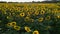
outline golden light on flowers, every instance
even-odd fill
[[[14,29],[18,31],[19,29],[20,31],[20,26],[14,26]]]
[[[31,31],[29,27],[25,26],[25,30],[28,32],[30,32]]]
[[[42,10],[41,9],[40,14],[44,15],[42,14],[45,14],[45,12],[46,11]]]
[[[39,20],[37,21],[42,22],[44,18],[42,17],[41,17],[37,19]]]
[[[25,15],[25,13],[23,12],[19,14],[21,15],[19,16],[24,17]]]
[[[38,34],[40,33],[36,30],[32,33],[34,34]]]
[[[46,20],[50,20],[50,18],[52,17],[48,16],[44,19]]]

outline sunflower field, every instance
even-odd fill
[[[60,3],[30,3],[32,4],[28,3],[0,3],[0,34],[60,34]]]

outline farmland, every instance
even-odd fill
[[[0,3],[0,34],[60,34],[60,3]]]

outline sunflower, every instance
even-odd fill
[[[24,7],[24,9],[22,9],[28,11],[29,10],[28,7]]]
[[[45,14],[45,11],[41,10],[40,13],[41,15]]]
[[[32,14],[29,12],[27,12],[27,16],[30,16]]]
[[[48,16],[44,19],[46,20],[50,20],[50,16]]]
[[[11,23],[7,23],[7,26],[11,26]]]
[[[27,16],[29,16],[34,12],[30,11],[28,13],[27,11]]]
[[[30,17],[26,16],[28,17],[25,17],[25,21],[30,21]]]
[[[24,17],[25,15],[25,13],[23,12],[19,14],[21,15],[19,16]]]
[[[27,32],[30,32],[31,31],[29,27],[26,26],[24,27]]]
[[[39,11],[35,11],[34,15],[35,13],[35,15],[39,15]]]
[[[16,26],[16,22],[10,22],[12,23],[8,23],[7,26]]]
[[[11,26],[16,26],[16,22],[11,22],[11,24],[10,22]]]
[[[37,20],[40,22],[42,22],[44,18],[42,17],[41,17]]]
[[[38,34],[40,33],[36,30],[32,33],[34,34]]]
[[[14,29],[18,31],[19,29],[20,31],[20,26],[14,26]]]
[[[60,18],[60,16],[57,16],[57,18]]]

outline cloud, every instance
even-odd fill
[[[0,0],[1,1],[13,2],[26,2],[37,1],[45,1],[43,0]]]

